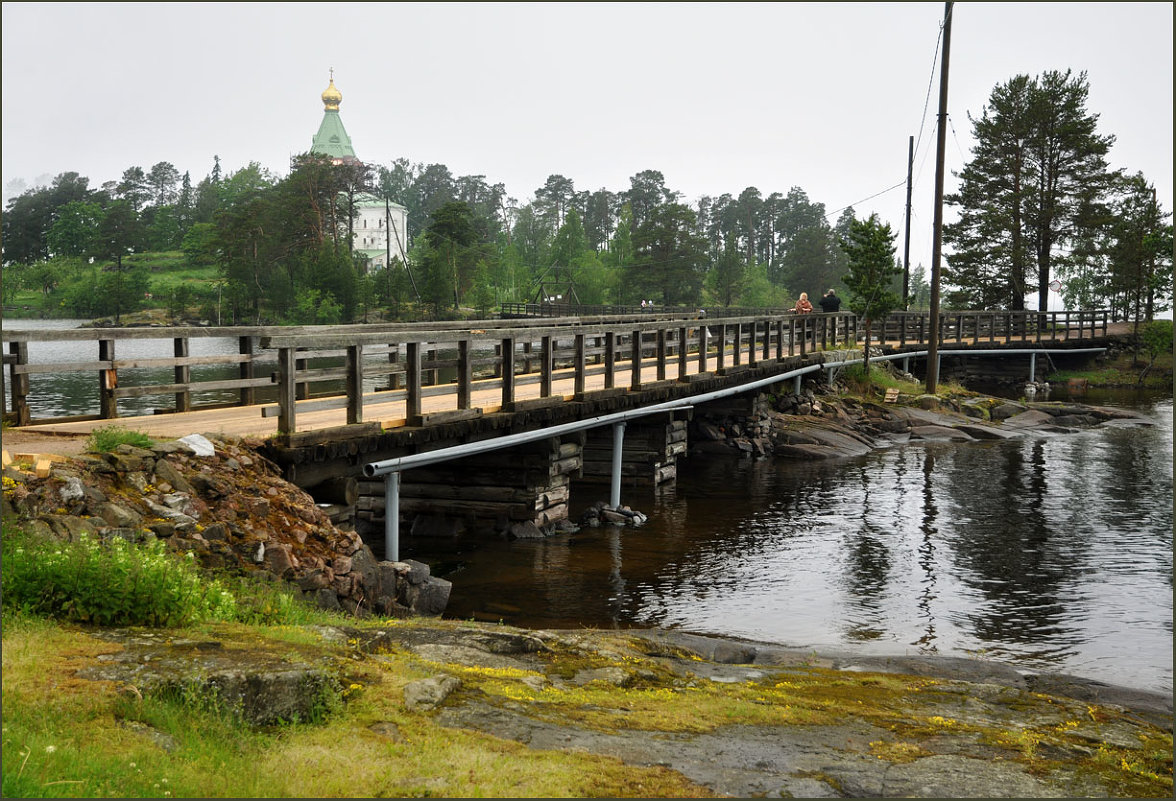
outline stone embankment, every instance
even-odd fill
[[[35,464],[15,461],[4,466],[4,515],[18,515],[29,530],[63,542],[85,536],[104,538],[120,537],[133,542],[159,538],[176,552],[191,552],[203,567],[283,581],[321,608],[384,616],[441,615],[448,601],[451,583],[431,576],[428,566],[415,561],[397,562],[378,561],[356,532],[338,530],[310,495],[280,478],[280,471],[246,442],[193,436],[144,449],[124,444],[112,453],[78,455]]]

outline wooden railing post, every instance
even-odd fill
[[[639,330],[633,330],[631,336],[631,373],[630,386],[632,390],[636,391],[641,388],[642,380],[641,373],[642,351],[642,332]]]
[[[554,337],[550,335],[546,335],[541,338],[542,359],[540,367],[540,396],[546,398],[552,396],[552,377],[554,358],[553,349]]]
[[[184,389],[175,394],[175,406],[177,412],[186,412],[191,410],[191,394],[187,386],[190,382],[191,373],[190,366],[185,363],[174,366],[174,375],[175,383],[185,385]],[[183,337],[173,339],[174,355],[177,359],[181,358],[186,360],[189,355],[189,340]]]
[[[419,421],[422,411],[422,386],[423,382],[422,369],[422,343],[416,341],[406,342],[405,362],[406,374],[406,417],[409,425],[415,425],[414,421]]]
[[[254,378],[253,349],[253,336],[239,336],[238,348],[239,354],[250,357],[239,364],[238,374],[243,383],[249,382]],[[241,386],[239,398],[239,404],[243,406],[253,405],[255,401],[255,389],[251,386]]]
[[[507,408],[514,402],[515,390],[515,341],[513,337],[506,337],[501,339],[502,400],[503,408]]]
[[[462,339],[457,342],[457,408],[461,410],[467,410],[471,408],[472,398],[472,382],[473,378],[471,341],[467,339]]]
[[[688,339],[690,330],[686,327],[679,327],[677,335],[678,341],[678,370],[677,381],[687,381],[689,343]]]
[[[574,386],[573,390],[576,397],[581,395],[585,392],[586,380],[585,335],[582,333],[576,333],[574,339]]]
[[[28,425],[31,421],[31,411],[27,401],[30,387],[30,380],[28,374],[17,372],[17,367],[28,366],[28,343],[24,341],[9,342],[9,350],[11,355],[15,356],[15,362],[9,365],[11,390],[12,410],[17,426]]]
[[[668,353],[667,348],[667,330],[664,328],[659,328],[656,333],[656,380],[660,382],[666,380],[667,370],[666,362]]]
[[[604,388],[609,389],[614,388],[615,382],[614,371],[615,373],[615,356],[616,334],[612,332],[606,332],[604,340],[604,349],[605,347],[604,360],[605,369],[604,378]]]
[[[709,345],[709,330],[704,320],[699,327],[698,366],[698,372],[700,375],[707,372],[707,353]]]
[[[297,361],[294,356],[296,348],[291,347],[279,347],[278,352],[278,398],[279,410],[278,429],[279,433],[287,435],[295,433],[296,419],[295,403],[296,399],[295,374],[297,367]]]
[[[117,372],[113,365],[115,350],[115,341],[108,339],[100,339],[98,343],[99,349],[99,361],[112,363],[110,368],[101,370],[99,376],[100,418],[105,419],[113,419],[118,417],[117,400],[115,393],[117,386]]]
[[[724,374],[725,366],[727,331],[727,323],[719,323],[718,327],[719,329],[716,346],[716,374]]]
[[[357,343],[346,347],[346,372],[345,389],[347,402],[346,411],[346,418],[347,424],[357,424],[363,422],[363,345]]]

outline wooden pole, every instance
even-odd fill
[[[912,134],[909,138],[908,147],[908,166],[906,204],[906,215],[904,245],[904,265],[903,306],[905,312],[910,310],[909,288],[910,280],[910,240],[912,183],[913,175],[914,138]]]
[[[943,29],[943,45],[937,138],[937,161],[935,183],[934,230],[931,271],[928,356],[927,361],[926,390],[927,394],[935,394],[938,382],[939,318],[940,292],[940,271],[943,213],[943,193],[949,61],[951,23],[953,2],[946,2]]]

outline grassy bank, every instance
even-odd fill
[[[615,631],[585,630],[543,635],[488,624],[433,619],[361,620],[311,609],[268,585],[198,574],[185,559],[129,546],[38,541],[6,520],[3,542],[3,796],[8,797],[714,797],[713,791],[666,767],[632,764],[591,751],[592,737],[613,734],[688,744],[696,736],[731,731],[814,739],[822,749],[829,729],[876,732],[875,739],[857,743],[869,760],[901,765],[938,754],[977,748],[983,760],[1007,761],[1030,775],[1056,777],[1120,797],[1169,797],[1172,789],[1172,731],[1144,724],[1125,710],[1013,690],[985,697],[979,708],[967,684],[922,676],[833,670],[815,655],[713,681],[702,658]],[[332,679],[304,719],[255,726],[220,698],[215,681],[201,683],[202,649],[247,660],[260,653],[285,666],[313,665]],[[104,665],[145,641],[176,647],[186,681],[179,690],[155,690],[134,671],[127,680],[86,678],[82,671]],[[503,719],[504,736],[443,721],[437,711],[408,705],[406,689],[414,682],[444,676],[458,687],[442,705],[452,711],[472,707]],[[568,745],[556,750],[533,749],[509,736],[512,719],[559,732]],[[485,644],[529,637],[543,646],[509,653]],[[86,622],[97,618],[119,624],[121,633]]]

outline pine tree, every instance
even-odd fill
[[[869,373],[869,350],[873,323],[902,305],[902,299],[892,288],[893,277],[901,274],[901,268],[896,261],[894,241],[896,236],[891,230],[889,224],[881,223],[875,213],[864,221],[854,220],[849,223],[847,236],[841,240],[841,246],[848,258],[849,273],[842,278],[850,293],[848,305],[855,314],[863,319],[865,336],[864,363],[867,377]]]

